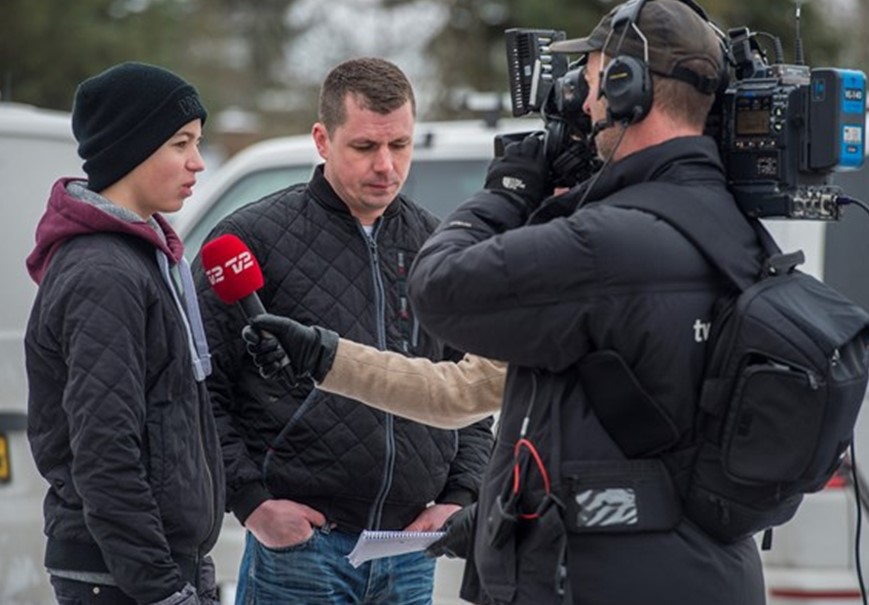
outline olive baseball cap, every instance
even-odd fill
[[[587,37],[554,42],[550,47],[554,53],[586,54],[590,52],[601,51],[611,57],[618,55],[627,55],[643,60],[646,46],[623,12],[613,29],[613,20],[619,15],[619,11],[639,2],[646,2],[640,10],[636,25],[646,39],[648,48],[648,64],[651,72],[664,77],[670,77],[686,81],[705,93],[714,93],[723,70],[724,53],[721,40],[709,22],[699,13],[703,10],[682,0],[631,0],[612,9],[598,24]],[[685,62],[695,60],[703,61],[709,64],[710,69],[701,74],[682,66]]]

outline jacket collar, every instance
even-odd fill
[[[25,261],[31,277],[36,283],[40,283],[56,250],[67,240],[78,235],[97,233],[120,233],[134,236],[149,243],[167,255],[173,264],[179,262],[183,255],[183,243],[168,223],[159,213],[153,216],[154,225],[136,218],[125,218],[121,212],[111,212],[106,210],[118,210],[109,201],[95,193],[85,193],[85,199],[79,196],[80,192],[86,191],[83,180],[68,177],[59,179],[52,188],[46,209],[37,226],[36,233],[36,245]],[[162,232],[161,236],[155,226]]]
[[[351,218],[354,218],[346,204],[336,193],[324,175],[324,163],[315,167],[313,175],[308,185],[309,192],[315,199],[319,203],[331,212]],[[387,207],[381,218],[389,218],[398,213],[401,205],[401,194],[398,194]]]
[[[711,137],[699,136],[675,138],[639,151],[624,158],[604,171],[588,196],[589,201],[598,200],[626,187],[648,181],[657,181],[682,182],[695,180],[699,178],[707,181],[712,179],[724,184],[724,171],[715,141]]]

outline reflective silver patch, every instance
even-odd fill
[[[508,176],[502,177],[502,186],[506,189],[516,191],[525,190],[526,186],[524,182],[520,178]]]
[[[576,523],[578,527],[603,527],[621,525],[636,525],[638,521],[635,490],[628,488],[610,488],[608,489],[591,489],[576,494],[575,498],[578,508]]]

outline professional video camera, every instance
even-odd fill
[[[520,117],[538,111],[544,121],[546,129],[547,157],[553,157],[568,144],[567,137],[571,133],[583,139],[591,135],[592,128],[591,118],[583,110],[583,105],[588,93],[588,87],[582,75],[582,66],[569,65],[565,55],[551,53],[550,48],[551,43],[565,39],[565,31],[516,28],[505,31],[512,112],[514,117]]]
[[[707,132],[718,141],[730,188],[743,211],[752,216],[797,219],[838,220],[843,196],[841,189],[829,183],[833,171],[861,168],[864,156],[866,78],[862,71],[831,68],[810,69],[798,55],[796,64],[784,64],[778,39],[744,28],[729,29],[726,40],[730,77],[729,85],[718,94],[707,124]],[[548,157],[553,157],[573,139],[590,139],[591,121],[581,110],[588,91],[578,66],[568,65],[566,56],[550,52],[551,43],[566,38],[562,30],[514,29],[506,31],[506,40],[513,116],[519,116],[538,111],[546,124]],[[776,62],[769,64],[757,36],[768,36],[776,42]]]
[[[534,111],[540,113],[545,125],[544,144],[545,154],[551,165],[558,186],[574,185],[575,177],[595,172],[601,166],[591,134],[592,130],[591,118],[582,109],[588,93],[588,86],[582,74],[582,67],[576,64],[569,64],[565,55],[550,54],[548,48],[551,43],[565,38],[564,31],[521,29],[511,29],[506,31],[512,112],[516,118]],[[495,140],[495,154],[501,156],[507,143],[520,140],[529,133],[523,132],[497,136]]]

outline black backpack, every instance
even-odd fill
[[[666,196],[656,189],[656,194],[614,202],[618,206],[646,211],[669,223],[694,245],[736,287],[738,295],[721,301],[713,315],[696,424],[697,448],[683,500],[684,515],[722,542],[732,542],[791,520],[805,494],[822,489],[838,467],[853,437],[853,429],[863,400],[869,374],[869,314],[824,283],[794,268],[803,261],[803,253],[783,254],[758,219],[748,219],[759,236],[767,257],[762,266],[745,250],[723,237],[700,205],[687,203],[677,195]]]

